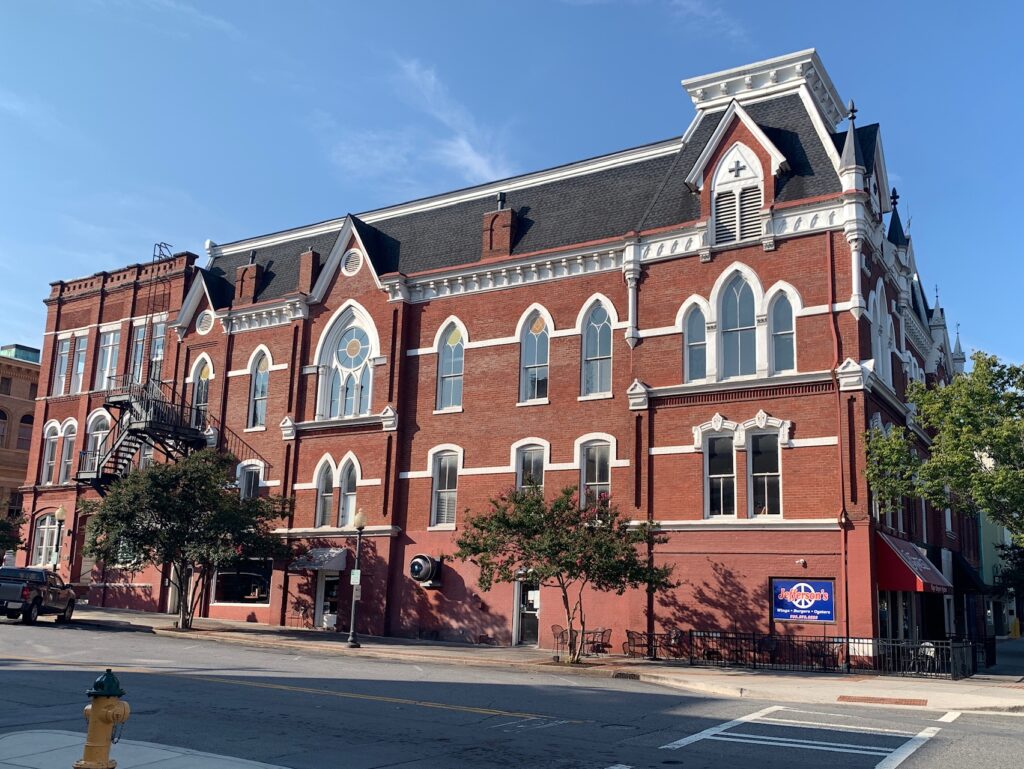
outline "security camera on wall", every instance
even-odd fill
[[[425,588],[439,588],[441,584],[441,574],[442,564],[440,560],[428,555],[418,554],[413,557],[409,564],[409,573],[411,578]]]

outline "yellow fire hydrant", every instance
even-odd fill
[[[117,762],[109,758],[115,725],[124,723],[129,718],[130,710],[128,703],[119,700],[125,693],[111,669],[107,669],[105,673],[98,677],[91,688],[86,692],[92,702],[84,708],[84,715],[88,723],[87,736],[83,757],[72,765],[74,769],[115,769]]]

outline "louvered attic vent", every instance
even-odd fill
[[[735,241],[737,236],[736,208],[735,193],[731,191],[724,191],[716,194],[715,199],[715,243],[720,244]]]
[[[743,189],[740,194],[740,239],[756,238],[760,235],[759,216],[761,205],[761,191],[759,187],[749,187]]]

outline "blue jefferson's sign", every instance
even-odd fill
[[[771,578],[772,604],[772,619],[778,621],[805,622],[835,622],[834,587],[834,580]]]

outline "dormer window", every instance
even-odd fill
[[[763,202],[763,176],[760,163],[752,151],[738,142],[723,157],[714,176],[713,191],[713,211],[715,243],[722,244],[758,238],[761,233],[760,215]]]

